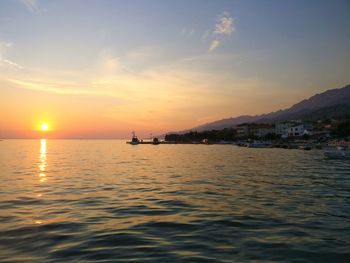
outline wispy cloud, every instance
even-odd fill
[[[108,118],[112,118],[121,123],[132,120],[132,126],[137,125],[148,127],[151,120],[163,129],[175,129],[176,120],[185,122],[183,126],[189,126],[194,117],[202,108],[212,104],[210,96],[196,96],[196,94],[209,94],[210,83],[218,83],[216,77],[206,72],[199,72],[193,67],[184,68],[182,62],[160,67],[152,67],[134,71],[128,67],[128,63],[121,58],[116,56],[112,51],[102,51],[96,60],[96,65],[94,71],[83,71],[73,74],[69,72],[65,75],[58,72],[46,74],[45,72],[28,69],[23,70],[20,74],[10,75],[5,79],[9,86],[29,90],[61,95],[79,95],[104,96],[113,99],[117,99],[118,103],[106,112]],[[187,113],[189,105],[195,105],[196,112]],[[192,89],[187,89],[190,82]],[[135,112],[139,113],[135,116]]]
[[[22,69],[23,69],[23,66],[20,65],[10,60],[6,59],[4,59],[0,58],[0,66],[5,67],[7,67],[12,68],[17,70]]]
[[[88,90],[84,89],[75,89],[71,87],[75,85],[70,85],[69,87],[65,87],[64,85],[56,83],[45,82],[41,82],[25,81],[14,79],[7,79],[5,80],[18,86],[16,87],[37,91],[42,91],[55,93],[62,94],[82,94],[80,95],[87,94],[97,94],[94,92],[89,92]]]
[[[209,48],[208,51],[212,51],[219,47],[220,43],[220,41],[216,39],[214,39],[211,43]]]
[[[234,33],[235,28],[234,27],[234,21],[230,14],[226,12],[224,12],[218,17],[213,34],[218,34],[231,35],[233,31]]]
[[[23,80],[11,78],[3,79],[0,78],[0,82],[5,81],[8,83],[14,84],[16,88],[20,88],[35,91],[40,91],[50,93],[70,95],[100,95],[116,97],[122,97],[120,96],[113,96],[113,86],[115,83],[109,80],[102,81],[93,81],[90,83],[85,84],[76,82],[78,83],[70,82],[72,83],[64,82],[60,82],[59,80],[45,81],[40,81],[36,79],[32,80]]]
[[[162,52],[159,47],[158,49],[157,47],[157,51],[154,51],[154,48],[150,47],[144,47],[134,50],[132,50],[128,52],[125,54],[126,58],[129,62],[140,63],[142,63],[150,60],[155,57],[155,55]]]
[[[219,15],[216,21],[216,23],[213,30],[211,31],[207,31],[203,37],[203,39],[207,39],[209,37],[213,38],[208,49],[209,53],[219,47],[221,43],[221,39],[224,37],[228,37],[229,36],[235,31],[234,20],[230,15],[228,12],[223,12],[223,13]]]
[[[12,47],[12,43],[8,42],[0,41],[0,58],[3,58],[4,55],[8,49]]]
[[[195,30],[190,28],[185,27],[184,26],[181,30],[180,34],[183,36],[191,37],[195,34]]]
[[[26,7],[29,11],[33,13],[37,13],[37,14],[41,12],[41,11],[38,5],[38,1],[36,0],[21,0],[21,1]]]
[[[3,67],[18,70],[23,68],[22,66],[15,62],[5,57],[5,52],[13,46],[12,43],[8,42],[1,42],[0,40],[0,67]]]

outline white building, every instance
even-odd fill
[[[288,131],[288,136],[297,136],[310,135],[310,132],[306,129],[305,125],[301,124],[297,125],[295,125],[289,128]]]

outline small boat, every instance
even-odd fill
[[[255,142],[251,142],[247,144],[247,147],[252,148],[272,148],[272,144],[271,142],[257,141],[253,141]]]
[[[222,141],[219,141],[215,144],[224,145],[230,145],[233,143],[230,141],[220,140]]]
[[[132,140],[129,142],[128,143],[132,145],[138,145],[140,142],[136,135],[134,131],[132,133],[133,137],[132,135]]]
[[[301,150],[310,150],[313,148],[309,145],[300,145],[298,148]]]
[[[203,144],[208,145],[209,145],[209,140],[207,139],[203,139],[202,142]]]
[[[331,150],[327,150],[324,152],[324,156],[327,158],[332,159],[349,159],[350,161],[350,150],[344,147],[339,146],[336,148]]]

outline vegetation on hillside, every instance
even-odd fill
[[[165,140],[167,141],[184,142],[200,142],[204,140],[204,139],[208,139],[210,141],[232,141],[236,139],[236,130],[231,128],[226,128],[222,130],[216,130],[199,132],[193,131],[183,134],[168,134],[165,136]]]

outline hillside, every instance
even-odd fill
[[[273,122],[286,121],[294,119],[304,119],[315,120],[319,118],[329,118],[340,117],[347,114],[350,114],[350,84],[342,88],[329,90],[325,92],[315,95],[298,103],[287,109],[260,115],[252,116],[246,115],[224,119],[216,121],[192,128],[182,132],[186,132],[192,130],[200,131],[211,130],[220,130],[226,128],[233,127],[243,123],[256,122]]]

